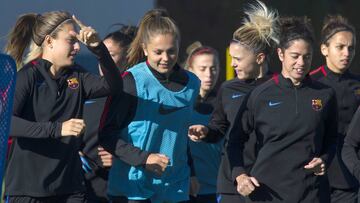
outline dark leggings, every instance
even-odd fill
[[[67,195],[63,195],[44,197],[39,197],[21,196],[5,196],[5,203],[86,203],[86,197],[84,193],[76,193],[74,194]]]
[[[113,197],[109,198],[111,199],[110,203],[151,203],[151,200],[147,199],[148,200],[128,200],[127,197],[126,197],[120,196],[122,197]],[[177,202],[180,203],[188,203],[188,201],[180,201],[182,202]]]
[[[219,200],[220,199],[219,203],[245,203],[245,198],[239,194],[220,194]]]
[[[205,195],[197,195],[196,197],[190,196],[190,201],[189,199],[188,203],[217,203],[217,195],[215,194],[205,194],[207,195],[203,194]]]

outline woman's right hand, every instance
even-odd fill
[[[97,47],[101,42],[99,35],[95,29],[82,23],[82,22],[73,15],[72,18],[76,24],[80,27],[80,30],[78,34],[76,34],[77,39],[81,42],[87,46],[93,47]]]
[[[157,176],[161,176],[165,170],[169,162],[169,158],[165,155],[157,153],[153,153],[149,155],[146,161],[146,163],[145,168],[149,171],[156,174]]]
[[[188,132],[188,136],[191,140],[195,142],[199,142],[204,138],[207,136],[208,132],[209,131],[207,127],[203,125],[193,125],[189,127]]]
[[[61,136],[78,136],[84,132],[85,128],[85,123],[83,119],[71,119],[62,123],[61,134]]]
[[[236,179],[237,185],[237,189],[238,193],[242,195],[243,196],[247,196],[251,194],[255,189],[255,188],[260,186],[260,185],[256,179],[254,178],[256,177],[251,177],[245,174],[240,174]]]

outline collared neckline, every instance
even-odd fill
[[[74,66],[76,66],[76,64],[75,64],[71,66],[62,68],[57,75],[53,77],[50,72],[50,69],[53,64],[49,61],[45,59],[41,58],[34,60],[29,63],[31,63],[36,66],[41,70],[43,70],[44,71],[40,71],[43,75],[48,74],[51,79],[56,80],[57,80],[62,77],[66,74],[67,74],[69,69]]]
[[[285,78],[282,73],[278,74],[279,84],[281,86],[289,88],[302,88],[312,83],[312,80],[311,78],[308,73],[302,81],[301,81],[299,85],[294,85],[291,79],[289,78]]]
[[[326,76],[330,79],[338,81],[342,80],[342,79],[347,77],[349,73],[349,70],[347,70],[343,73],[339,74],[340,73],[336,73],[329,69],[330,68],[326,65],[324,65],[324,69],[326,73]]]
[[[180,66],[176,63],[171,71],[171,72],[167,77],[167,74],[164,74],[159,72],[150,65],[148,61],[146,61],[146,64],[154,76],[161,82],[177,81],[176,78],[172,77],[174,76],[176,71],[180,70]]]

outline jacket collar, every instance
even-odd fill
[[[55,78],[50,76],[50,69],[52,65],[53,64],[49,61],[44,59],[39,58],[41,59],[37,59],[30,62],[40,73],[43,77],[45,81],[51,90],[52,93],[57,95],[59,90],[59,88],[64,82],[66,76],[65,76],[68,72],[69,68],[63,68]]]
[[[311,84],[312,82],[312,80],[311,78],[308,73],[303,80],[302,80],[300,84],[301,85],[295,86],[291,80],[292,79],[286,78],[280,73],[281,74],[277,74],[278,82],[279,85],[283,87],[290,88],[302,88]]]
[[[326,73],[326,77],[327,77],[332,80],[339,81],[344,78],[348,77],[349,75],[349,70],[347,70],[343,73],[342,74],[336,73],[330,70],[327,65],[324,65],[323,68]]]

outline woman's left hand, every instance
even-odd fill
[[[79,34],[78,32],[76,35],[77,39],[81,42],[87,46],[92,47],[96,47],[100,44],[101,40],[96,30],[89,26],[84,25],[84,24],[73,15],[72,17],[74,21],[80,28]]]
[[[320,176],[324,175],[325,173],[325,164],[321,158],[316,157],[314,158],[306,165],[303,167],[306,169],[313,171],[315,175]]]
[[[107,152],[104,148],[99,146],[98,149],[98,155],[100,158],[102,162],[104,168],[105,167],[111,167],[113,163],[113,157],[111,153]]]

